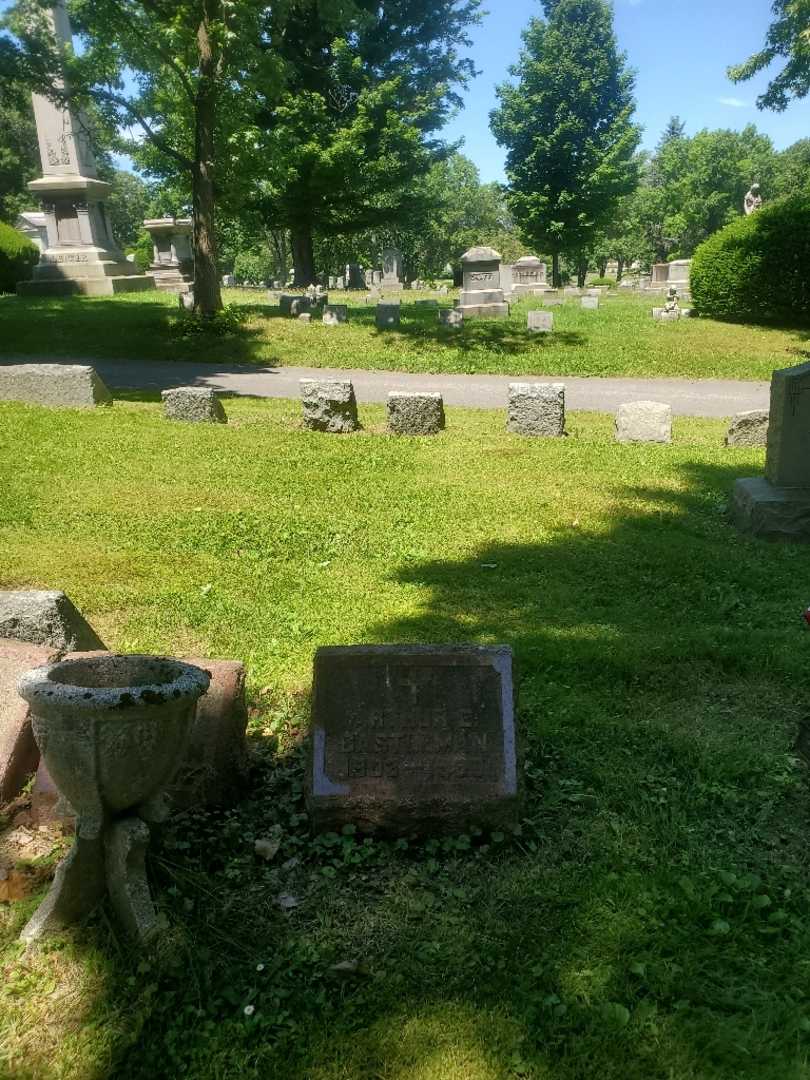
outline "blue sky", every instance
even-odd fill
[[[771,19],[770,0],[633,0],[614,0],[616,30],[620,45],[637,74],[637,120],[644,126],[643,145],[652,149],[671,114],[679,114],[691,134],[705,127],[742,129],[750,121],[771,137],[779,150],[810,134],[810,99],[793,103],[784,114],[756,110],[755,99],[768,82],[764,76],[735,86],[726,78],[726,69],[761,48]],[[489,13],[474,33],[473,58],[481,72],[466,96],[466,106],[445,132],[451,139],[464,138],[464,151],[479,167],[483,180],[503,180],[503,154],[489,132],[488,115],[495,103],[495,86],[508,77],[508,68],[519,55],[521,30],[533,15],[541,13],[539,0],[484,0]]]
[[[704,127],[740,129],[751,122],[771,137],[779,150],[810,134],[810,99],[793,103],[784,114],[756,110],[754,102],[768,81],[764,76],[736,86],[725,77],[728,65],[742,61],[762,46],[771,17],[771,0],[620,0],[614,0],[616,29],[620,45],[637,74],[637,119],[644,126],[643,146],[652,149],[671,115],[678,113],[691,134]],[[464,152],[478,165],[483,181],[503,180],[503,154],[490,134],[488,116],[496,103],[495,86],[508,77],[508,67],[518,58],[521,31],[532,16],[541,12],[539,0],[483,0],[488,13],[474,33],[473,58],[480,73],[466,94],[466,106],[444,132],[450,140],[464,139]],[[0,12],[9,6],[9,0],[0,0]]]

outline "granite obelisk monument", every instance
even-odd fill
[[[111,186],[100,179],[82,115],[39,94],[33,94],[33,102],[43,176],[28,185],[29,190],[41,198],[46,217],[48,245],[33,273],[32,281],[18,283],[18,293],[25,295],[62,295],[74,293],[101,295],[155,288],[153,277],[138,274],[136,267],[125,259],[114,238],[105,205]],[[70,47],[72,35],[64,0],[56,0],[47,13],[58,48]]]

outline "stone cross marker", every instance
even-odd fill
[[[765,470],[765,477],[742,478],[735,483],[733,498],[733,513],[736,525],[743,531],[762,537],[810,542],[810,362],[795,367],[774,371],[772,379]]]
[[[312,750],[308,796],[309,811],[316,829],[337,831],[352,823],[365,832],[401,833],[463,830],[470,824],[493,826],[511,822],[517,810],[517,770],[513,699],[512,652],[505,646],[382,646],[324,647],[317,651],[314,664]]]

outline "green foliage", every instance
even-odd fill
[[[240,251],[236,256],[233,263],[233,272],[238,282],[255,285],[260,285],[271,280],[275,277],[275,261],[271,253],[265,249],[257,251]]]
[[[789,324],[810,322],[810,195],[801,195],[768,204],[750,217],[742,218],[710,238],[695,252],[690,279],[692,296],[696,307],[701,313],[720,318],[770,322],[781,321]]]
[[[594,286],[615,286],[617,282],[617,278],[610,276],[604,276],[602,277],[598,277],[591,279],[590,284]]]
[[[634,156],[641,130],[632,122],[634,78],[618,49],[613,28],[613,10],[605,0],[556,0],[545,4],[549,21],[533,18],[523,35],[524,45],[518,64],[511,70],[519,82],[498,87],[499,106],[491,115],[492,130],[499,144],[507,149],[506,169],[509,182],[509,207],[526,238],[539,249],[550,251],[556,259],[561,251],[582,253],[595,239],[600,225],[611,217],[620,198],[633,192],[637,182],[637,168]]]
[[[461,103],[458,94],[474,73],[472,62],[461,54],[470,43],[466,30],[478,20],[479,0],[392,0],[382,5],[373,0],[360,0],[338,29],[318,21],[316,0],[302,0],[286,22],[284,33],[272,33],[287,68],[286,94],[260,121],[261,205],[267,226],[291,230],[297,282],[307,284],[313,277],[312,235],[327,238],[410,223],[425,214],[425,188],[416,182],[448,149],[430,135],[442,127],[452,109]]]
[[[133,246],[137,243],[139,235],[143,230],[143,221],[149,216],[152,197],[149,185],[140,178],[131,172],[119,169],[99,167],[99,177],[112,185],[105,203],[115,238],[122,248]]]
[[[154,255],[154,247],[152,238],[146,230],[142,229],[137,237],[136,243],[132,247],[132,252],[135,256],[135,264],[141,274],[147,272],[152,263]]]
[[[756,101],[760,109],[772,109],[780,112],[785,110],[792,99],[804,99],[810,90],[810,0],[772,0],[772,10],[776,18],[767,31],[765,46],[743,63],[729,69],[729,77],[736,82],[747,81],[757,74],[770,68],[773,63],[781,59],[786,61],[781,71],[771,77],[767,89]]]
[[[774,197],[781,197],[798,194],[802,192],[810,192],[810,138],[805,138],[796,142],[786,149],[778,156],[776,181],[774,188]]]
[[[29,96],[24,90],[12,83],[3,83],[0,93],[0,219],[12,224],[20,212],[36,206],[36,198],[28,192],[26,185],[38,175],[39,167],[38,143]]]
[[[32,271],[39,258],[39,250],[25,236],[10,226],[0,221],[0,293],[15,292],[17,282],[29,279]]]

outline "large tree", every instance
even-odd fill
[[[290,230],[296,282],[305,285],[314,279],[313,237],[327,238],[409,223],[420,213],[422,198],[417,182],[448,149],[434,136],[461,102],[458,94],[475,72],[472,62],[463,56],[468,28],[478,20],[479,0],[355,0],[355,10],[337,34],[316,17],[317,0],[303,0],[287,20],[283,35],[274,34],[289,75],[284,96],[261,117],[264,178],[258,193],[267,228]]]
[[[17,0],[10,23],[19,40],[18,67],[35,89],[69,100],[78,107],[87,106],[103,118],[123,149],[137,152],[146,147],[159,161],[168,161],[185,177],[193,205],[196,309],[209,316],[222,307],[216,259],[215,206],[223,188],[237,188],[244,171],[234,167],[241,142],[250,142],[253,119],[279,89],[283,67],[267,27],[271,9],[261,0],[71,0],[70,13],[83,48],[77,53],[55,49],[39,0]],[[278,28],[296,0],[280,0],[271,7],[274,24]],[[342,12],[342,0],[322,0],[324,21],[331,21],[326,11]],[[139,133],[130,139],[121,134],[134,129]],[[61,94],[54,86],[67,87]]]
[[[792,99],[803,99],[810,91],[810,0],[773,0],[772,9],[775,18],[768,30],[764,47],[743,63],[729,69],[729,77],[736,82],[746,81],[781,59],[786,60],[782,69],[772,77],[765,92],[757,98],[757,104],[760,109],[785,110]]]
[[[546,19],[533,17],[523,34],[524,45],[518,62],[510,71],[518,80],[498,87],[499,106],[491,115],[491,125],[497,141],[507,149],[506,170],[509,183],[509,205],[520,228],[536,247],[552,253],[554,282],[560,283],[560,253],[584,251],[592,244],[602,224],[611,216],[619,199],[633,191],[637,183],[635,156],[641,129],[634,122],[634,77],[617,45],[613,27],[613,11],[607,0],[542,0]]]

